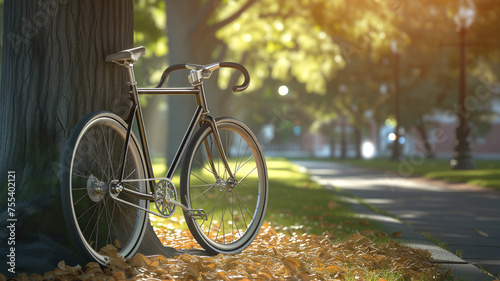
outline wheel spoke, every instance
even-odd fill
[[[257,166],[255,166],[251,171],[238,182],[238,184],[245,180],[256,168],[257,170]]]
[[[208,185],[209,183],[196,175],[193,173],[191,173],[192,175],[201,181]]]
[[[83,215],[84,215],[92,209],[92,207],[96,206],[97,205],[99,204],[93,204],[93,206],[85,210],[85,212],[79,215],[81,216],[77,217],[77,220],[80,220]],[[92,218],[95,212],[95,209],[91,216]]]
[[[238,199],[238,204],[240,211],[242,217],[245,225],[246,229],[248,229],[248,223],[247,225],[245,217],[242,207],[241,203]],[[246,209],[243,205],[243,209],[244,207],[246,212]],[[241,233],[240,236],[241,238]]]
[[[85,198],[88,198],[88,194],[85,192],[77,201],[73,203],[73,205],[77,205],[79,202]],[[87,188],[84,189],[87,190]]]
[[[252,155],[251,154],[249,158],[248,156],[248,159],[238,167],[239,168],[235,170],[235,176],[237,172],[252,159],[255,157]]]
[[[253,205],[255,204],[252,204],[243,199],[240,196],[239,197],[233,189],[233,194],[237,197],[239,202],[243,202],[247,204],[251,207],[255,206]],[[245,210],[246,210],[249,215],[249,216],[254,217],[248,212],[247,208],[243,205],[242,205]]]
[[[82,150],[84,150],[86,156],[92,157],[92,159],[99,167],[100,171],[104,171],[105,170],[101,163],[98,159],[98,155],[96,151],[98,149],[92,149],[92,145],[90,144],[93,143],[89,141],[88,137],[86,137],[87,142],[86,143],[85,141],[81,146]],[[86,163],[82,163],[83,160],[81,159],[77,159],[80,163],[89,173],[89,174],[93,174],[92,173],[85,164]],[[92,150],[92,153],[86,148],[85,147],[83,144],[85,144],[88,143],[89,148]],[[99,179],[102,181],[105,179],[101,178]],[[104,174],[100,176],[104,176]],[[94,157],[91,156],[94,155]]]
[[[103,135],[102,139],[103,139],[106,152],[107,160],[108,164],[107,169],[111,172],[109,172],[112,177],[112,178],[116,178],[114,173],[113,162],[111,159],[110,150],[107,143],[106,136],[109,138],[109,133],[107,136],[104,132],[104,128],[102,126],[101,129]]]
[[[209,170],[206,166],[195,159],[195,162],[199,164],[202,168],[206,170],[210,173],[214,175],[215,175],[214,171]],[[205,160],[208,165],[210,165],[208,161],[206,160]],[[202,153],[202,157],[205,158],[203,154]]]
[[[207,196],[209,191],[212,190],[215,185],[213,185],[208,189],[206,190],[202,193],[195,197],[196,198],[191,199],[191,202],[193,202],[197,200],[200,196],[205,195],[203,199],[198,205],[198,206],[202,203],[203,203],[204,200]]]
[[[255,181],[253,182],[247,182],[244,184],[243,183],[239,183],[239,186],[242,186],[251,192],[252,192],[257,195],[261,194],[257,191],[251,189],[245,185],[245,184],[252,183],[257,183],[260,181]]]

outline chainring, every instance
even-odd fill
[[[154,192],[155,205],[159,213],[169,218],[173,215],[176,209],[176,204],[170,203],[170,199],[177,200],[176,198],[177,192],[176,194],[176,189],[172,182],[168,180],[160,180],[155,186],[155,194]]]

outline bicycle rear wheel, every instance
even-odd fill
[[[231,180],[217,149],[212,129],[207,123],[199,129],[188,146],[184,160],[181,175],[181,202],[191,209],[203,209],[207,215],[207,219],[193,218],[184,212],[187,224],[193,236],[201,246],[211,253],[237,253],[248,247],[259,231],[264,218],[268,197],[268,181],[266,163],[261,149],[256,138],[246,126],[238,120],[227,117],[217,118],[216,123],[228,161],[237,182],[236,186],[231,187]]]
[[[146,212],[124,203],[116,201],[113,197],[119,198],[140,206],[144,208],[148,207],[147,201],[138,199],[112,190],[112,185],[117,182],[120,173],[122,156],[126,135],[126,123],[119,117],[114,114],[105,112],[95,112],[86,116],[80,121],[72,132],[65,150],[61,190],[62,201],[65,219],[69,232],[81,253],[87,258],[94,259],[103,265],[107,265],[110,260],[109,256],[99,250],[110,243],[115,246],[123,257],[127,258],[132,256],[137,250],[144,235],[147,218]],[[146,174],[144,160],[137,140],[132,133],[129,143],[124,175],[125,179],[144,179]],[[123,182],[124,187],[144,193],[147,189],[147,182]]]

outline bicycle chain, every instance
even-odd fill
[[[171,217],[170,216],[166,216],[155,212],[145,208],[129,202],[121,199],[117,197],[113,197],[113,199],[126,204],[144,211],[152,214],[159,217],[167,219]],[[202,219],[206,221],[207,220],[207,216],[204,210],[198,209],[187,209],[189,210],[184,210],[189,213],[187,214],[190,216],[194,218],[198,218]]]
[[[145,208],[129,202],[121,199],[117,197],[112,199],[126,204],[144,211],[152,214],[159,217],[167,219],[171,217],[169,216],[165,216],[159,213],[157,213],[148,209]]]

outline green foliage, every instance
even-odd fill
[[[230,95],[231,105],[239,114],[254,116],[253,123],[264,124],[274,117],[268,107],[260,109],[264,103],[273,104],[280,103],[276,88],[286,83],[294,94],[289,104],[298,105],[305,118],[317,122],[307,122],[318,128],[339,116],[347,116],[351,123],[362,128],[370,119],[381,125],[389,118],[394,118],[394,84],[395,58],[390,49],[391,41],[395,40],[398,44],[401,58],[400,68],[401,124],[407,129],[417,125],[428,126],[431,117],[437,112],[455,116],[458,92],[458,36],[453,18],[458,2],[424,0],[420,1],[387,0],[337,1],[311,0],[283,1],[267,0],[230,0],[216,2],[210,15],[200,23],[207,34],[215,33],[215,47],[211,51],[212,61],[221,60],[241,62],[251,71],[252,82],[247,94]],[[476,0],[477,16],[468,33],[468,90],[469,95],[477,99],[478,88],[498,80],[500,53],[496,47],[499,41],[496,28],[500,23],[500,7],[492,0]],[[151,83],[156,82],[162,69],[166,64],[165,56],[168,40],[165,36],[165,3],[159,0],[136,0],[136,43],[148,46],[151,51],[144,62],[150,70],[141,74]],[[482,136],[490,130],[489,123],[492,117],[489,98],[479,99],[469,118],[474,125],[473,136]],[[233,77],[232,71],[221,71],[218,77],[220,89],[225,89]],[[195,1],[193,11],[200,14],[204,1]],[[339,85],[344,85],[345,91],[340,91]],[[385,93],[379,92],[382,88],[386,89]]]
[[[147,54],[141,58],[135,67],[136,78],[140,86],[144,87],[151,86],[155,86],[158,82],[164,69],[168,66],[167,56],[168,50],[168,39],[166,35],[166,24],[165,1],[161,0],[134,0],[134,45],[139,46],[145,46],[147,50]]]

